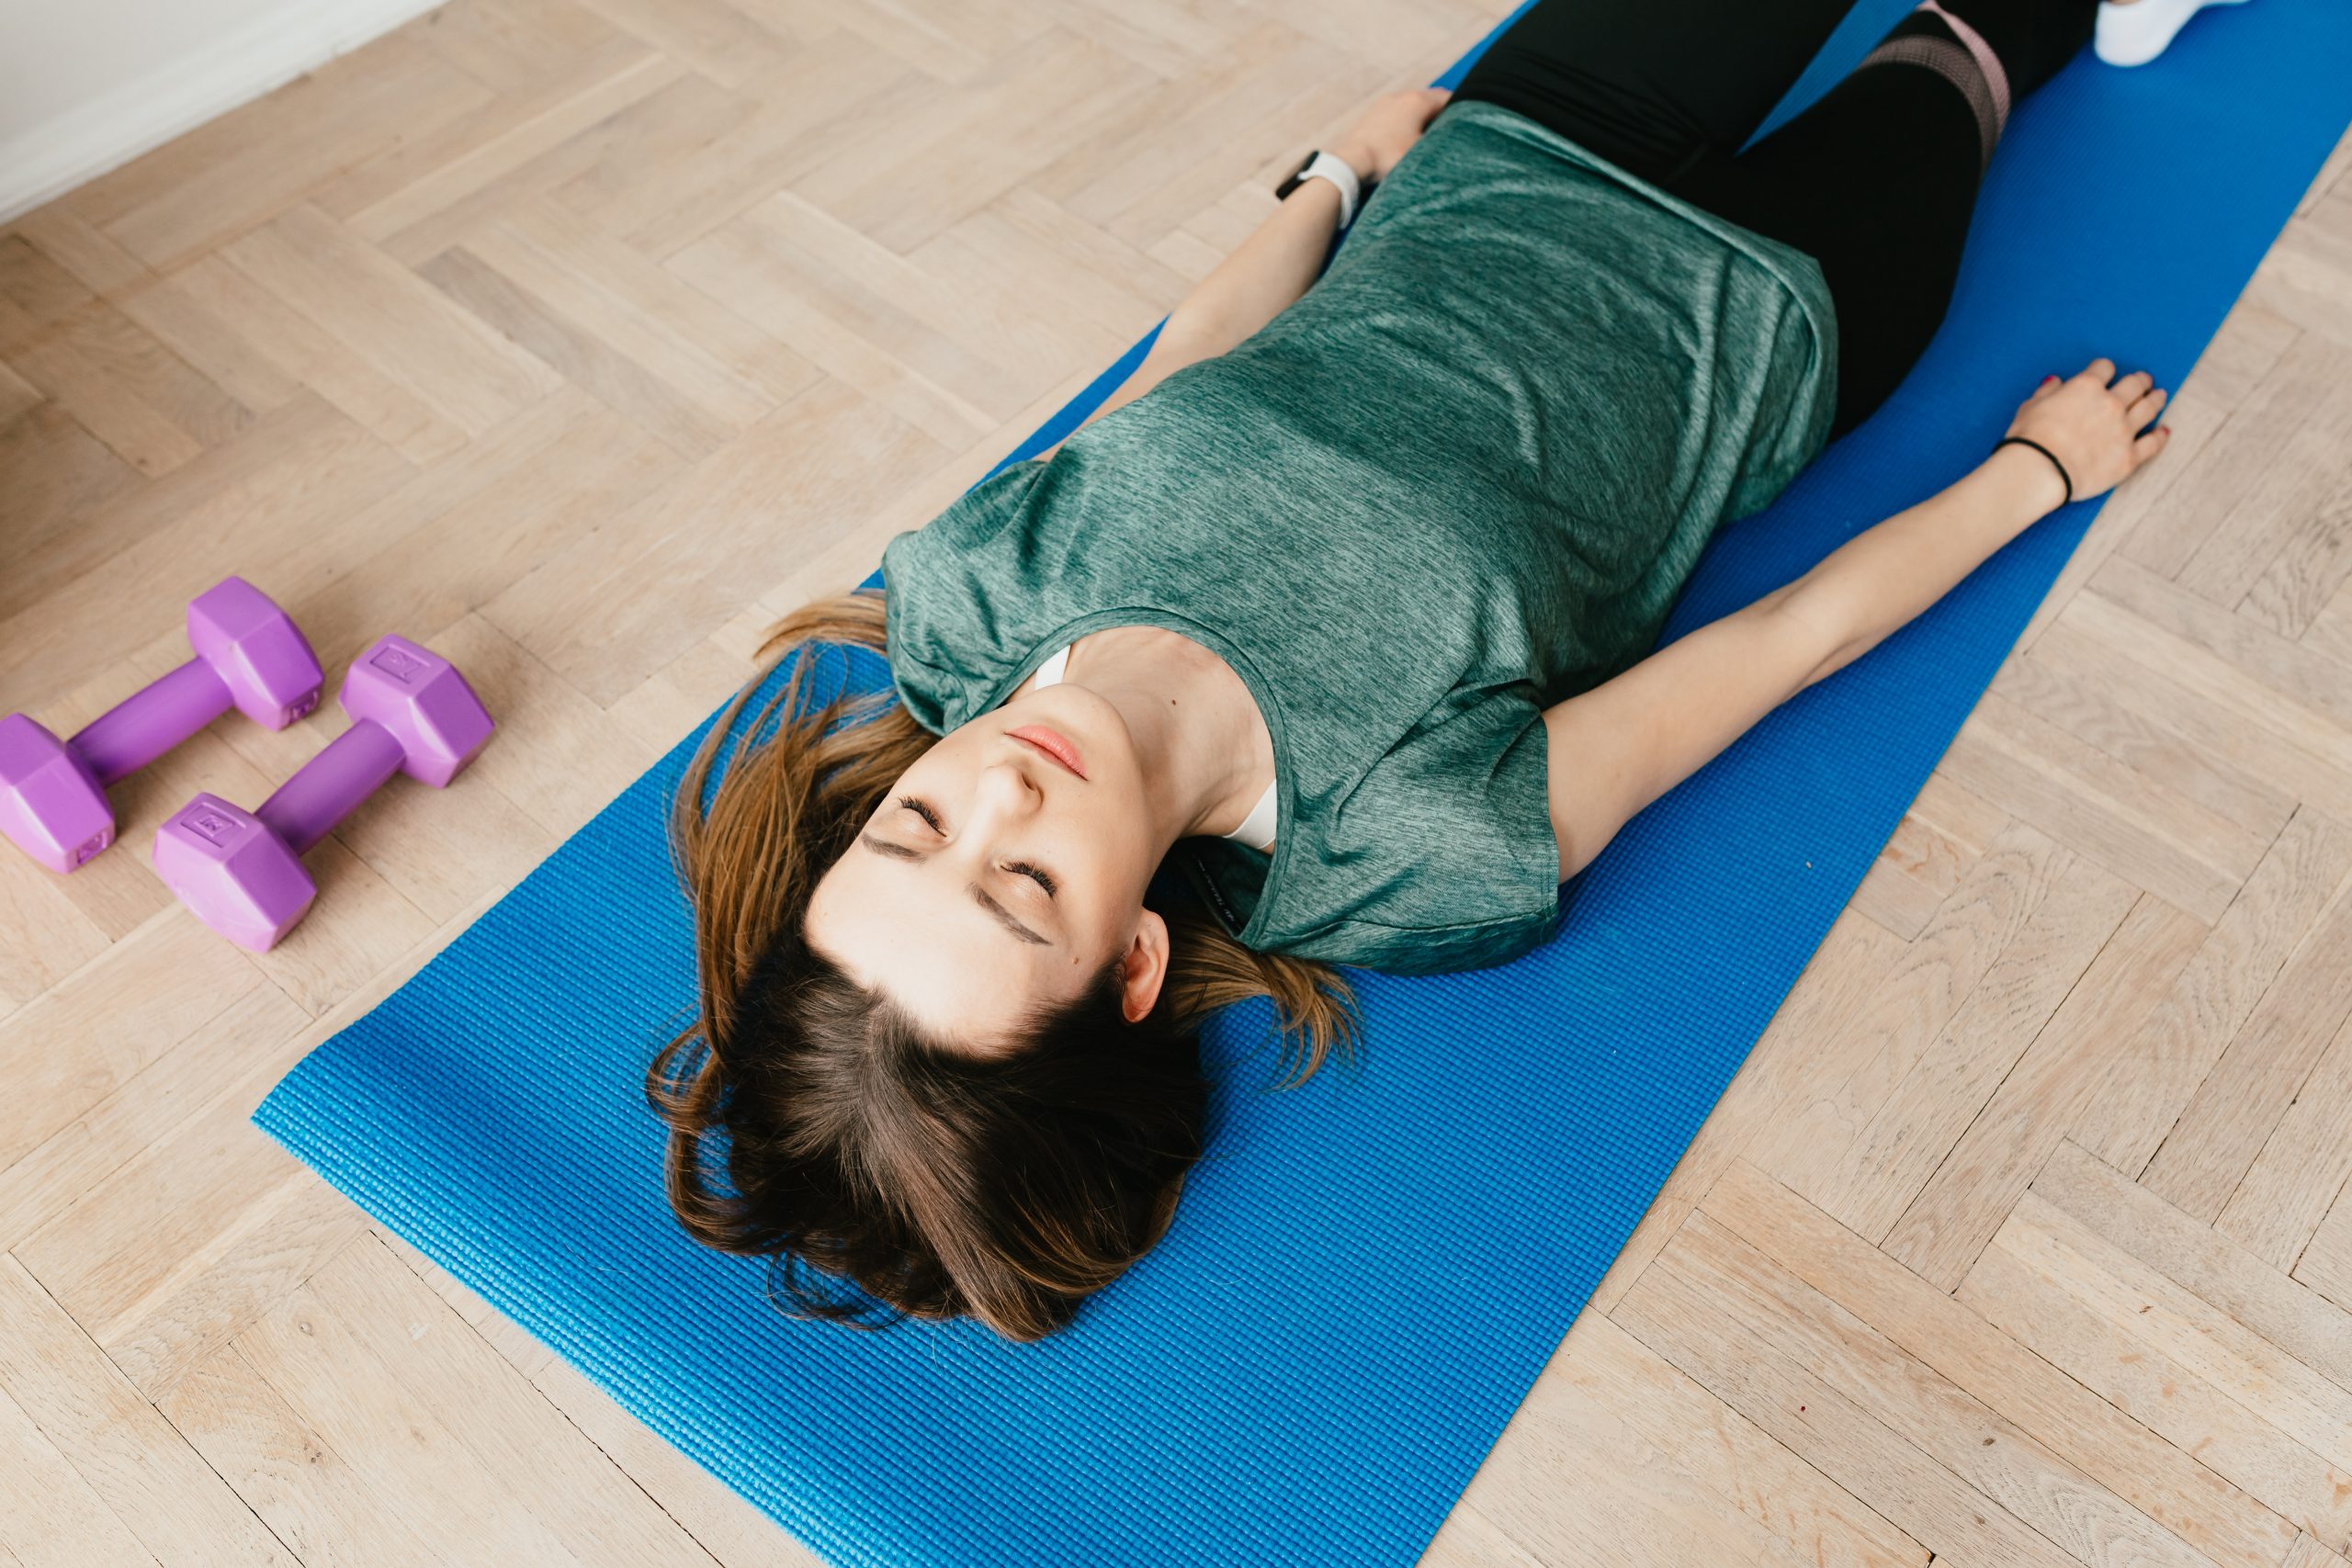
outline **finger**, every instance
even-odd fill
[[[2147,371],[2139,369],[2116,381],[2109,390],[2128,407],[2153,385],[2153,375]]]
[[[2168,400],[2168,393],[2163,389],[2152,389],[2133,401],[2127,412],[2128,427],[2136,430],[2143,426],[2160,412]]]
[[[2104,355],[2093,359],[2081,374],[2085,377],[2094,378],[2098,386],[2104,387],[2114,378],[2117,367],[2112,360]]]
[[[2054,392],[2064,384],[2055,375],[2045,377],[2042,381],[2028,398],[2027,402],[2038,401]]]
[[[2131,449],[2135,468],[2152,458],[2164,449],[2169,441],[2171,434],[2169,426],[2160,426],[2134,439]]]

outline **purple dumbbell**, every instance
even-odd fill
[[[286,613],[253,585],[232,575],[188,604],[186,626],[195,657],[119,704],[64,741],[22,713],[0,717],[0,831],[49,869],[68,874],[111,844],[116,829],[106,789],[197,733],[232,706],[269,728],[281,729],[313,711],[324,679],[311,647]]]
[[[300,858],[396,772],[442,788],[479,753],[495,727],[479,699],[454,666],[424,648],[399,636],[385,636],[363,653],[346,674],[337,700],[354,723],[252,812],[209,794],[198,794],[157,830],[153,862],[159,877],[197,917],[243,948],[266,952],[304,916],[316,890]]]

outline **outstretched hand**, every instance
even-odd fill
[[[2170,431],[2165,425],[2140,434],[2165,405],[2167,392],[2154,387],[2151,373],[2138,370],[2117,380],[2114,362],[2103,356],[2094,359],[2083,371],[2069,378],[2048,378],[2021,405],[2005,434],[2026,437],[2046,448],[2063,463],[2072,482],[2073,499],[2078,501],[2105,493],[2165,447]]]
[[[1422,134],[1428,124],[1452,97],[1450,89],[1424,87],[1404,89],[1381,96],[1331,149],[1335,155],[1344,158],[1368,184],[1385,178]]]

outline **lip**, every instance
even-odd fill
[[[1031,724],[1006,730],[1008,737],[1028,745],[1043,753],[1081,780],[1087,777],[1080,752],[1069,739],[1046,727]]]

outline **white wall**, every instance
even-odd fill
[[[0,221],[30,209],[434,7],[440,0],[0,0]]]

